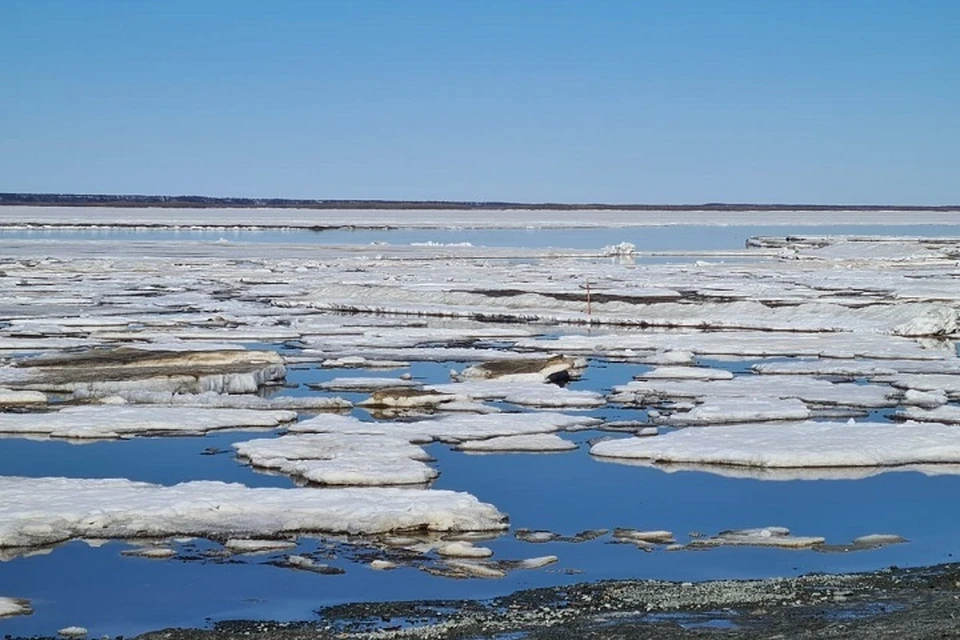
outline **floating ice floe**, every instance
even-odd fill
[[[503,436],[480,440],[468,440],[460,443],[456,448],[461,451],[490,453],[495,452],[560,452],[574,450],[578,448],[577,444],[552,433],[538,434],[512,436]]]
[[[161,407],[130,405],[120,406],[70,406],[56,412],[36,413],[4,414],[0,424],[0,434],[40,434],[61,438],[93,439],[102,438],[107,439],[134,436],[181,434],[201,434],[209,431],[227,429],[272,428],[297,420],[296,412],[289,411],[272,411],[184,407]]]
[[[326,485],[423,485],[437,477],[438,471],[425,463],[431,460],[424,450],[402,437],[384,435],[376,437],[359,434],[327,433],[299,434],[269,439],[260,439],[234,444],[239,457],[256,467],[275,471],[314,483]]]
[[[440,531],[498,531],[506,528],[504,515],[468,494],[449,491],[412,491],[392,488],[310,489],[249,488],[237,484],[203,481],[164,486],[121,479],[95,479],[0,477],[0,547],[29,547],[49,545],[84,536],[118,539],[181,535],[204,536],[275,536],[282,533],[313,532],[372,534],[396,530],[417,529]]]
[[[19,598],[4,597],[0,597],[0,618],[22,615],[30,615],[33,611],[28,600]]]
[[[495,379],[493,380],[478,380],[441,384],[427,385],[427,389],[443,393],[483,400],[499,400],[517,405],[550,408],[592,408],[603,406],[606,401],[603,395],[592,391],[578,391],[535,380],[519,380],[515,381]]]
[[[956,473],[960,458],[960,440],[955,427],[941,424],[836,423],[806,422],[802,423],[724,425],[713,429],[683,429],[653,437],[608,440],[592,445],[591,455],[614,460],[643,460],[659,463],[691,463],[703,465],[728,465],[766,468],[883,467],[929,464],[944,464],[943,473]]]

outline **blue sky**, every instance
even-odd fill
[[[187,194],[281,197],[684,203],[708,201],[927,204],[960,203],[960,3],[949,0],[581,0],[260,0],[3,0],[0,4],[0,191]]]

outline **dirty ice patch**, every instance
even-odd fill
[[[16,368],[21,373],[17,386],[27,389],[61,392],[80,392],[88,396],[116,394],[133,391],[160,391],[174,393],[199,393],[210,391],[221,393],[253,393],[266,383],[282,379],[287,373],[282,357],[273,352],[233,349],[218,350],[204,349],[192,351],[185,350],[120,347],[87,350],[79,353],[57,353],[21,360]]]
[[[320,433],[306,434],[301,433],[270,439],[258,439],[234,444],[238,456],[255,467],[275,471],[316,484],[335,486],[425,485],[438,476],[438,472],[426,463],[432,459],[423,449],[402,437],[385,435],[373,436],[364,434]]]
[[[164,486],[121,479],[98,479],[0,477],[0,547],[30,547],[54,544],[74,538],[89,537],[116,539],[176,536],[270,537],[289,532],[370,534],[409,529],[423,529],[439,531],[498,531],[506,528],[505,517],[492,506],[481,502],[469,494],[449,491],[414,491],[392,488],[292,489],[250,488],[237,484],[203,481]]]
[[[33,611],[28,600],[19,598],[4,597],[0,597],[0,618],[22,615],[29,615]]]
[[[595,456],[614,459],[637,459],[663,463],[693,463],[768,468],[830,467],[885,467],[918,464],[960,464],[960,441],[956,427],[940,424],[913,424],[804,422],[779,424],[750,424],[726,426],[713,429],[683,429],[653,437],[637,437],[604,441],[593,445],[590,451]]]
[[[201,434],[209,431],[227,429],[272,428],[297,420],[296,412],[289,411],[270,411],[184,407],[122,406],[108,405],[69,407],[56,412],[42,413],[5,414],[0,422],[0,433],[20,435],[43,435],[61,438],[104,439],[165,434]]]

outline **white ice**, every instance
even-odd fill
[[[661,463],[684,463],[730,465],[765,468],[836,467],[884,467],[919,464],[960,465],[960,441],[955,427],[941,424],[915,424],[803,422],[799,423],[749,424],[725,426],[712,429],[683,429],[653,437],[636,437],[603,441],[592,446],[590,453],[603,458],[644,460]],[[956,466],[944,466],[944,472],[956,472]]]
[[[4,414],[0,424],[0,433],[11,434],[40,434],[63,438],[94,439],[107,439],[143,435],[166,434],[200,434],[211,430],[257,428],[273,428],[296,420],[297,414],[291,411],[274,411],[185,407],[165,407],[130,405],[120,406],[108,405],[104,406],[82,406],[68,407],[55,412],[43,413]]]
[[[187,535],[196,536],[275,536],[282,533],[311,532],[366,534],[417,528],[439,531],[499,531],[506,527],[502,513],[467,494],[448,491],[413,491],[392,488],[300,489],[250,488],[237,484],[203,481],[163,486],[121,479],[99,479],[0,477],[0,547],[27,547],[48,545],[84,536],[125,539]]]

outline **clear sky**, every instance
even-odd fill
[[[1,0],[0,5],[0,191],[229,195],[259,197],[426,199],[668,203],[753,202],[960,204],[960,0]]]

